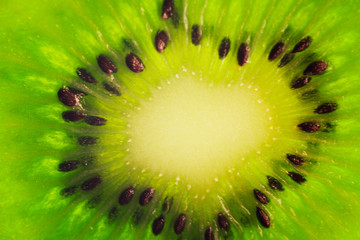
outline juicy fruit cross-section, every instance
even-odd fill
[[[360,90],[360,26],[359,1],[260,0],[248,1],[180,0],[78,1],[14,1],[4,0],[0,12],[0,92],[1,126],[0,239],[239,239],[360,239],[360,176],[360,113],[359,108]]]

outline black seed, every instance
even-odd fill
[[[119,199],[118,201],[120,205],[125,205],[129,203],[132,199],[134,195],[135,191],[136,190],[132,187],[130,187],[126,189],[120,194]]]
[[[168,42],[168,40],[169,40],[167,35],[165,31],[161,31],[159,32],[158,32],[155,38],[155,44],[156,50],[160,53],[164,51],[167,46]]]
[[[206,240],[214,240],[214,234],[211,227],[208,227],[206,230],[204,235],[205,239]]]
[[[265,227],[265,228],[269,228],[270,226],[270,219],[268,215],[266,214],[264,210],[258,207],[257,206],[256,211],[257,218],[261,225]]]
[[[97,138],[88,136],[81,136],[83,137],[79,137],[78,140],[78,144],[82,146],[85,146],[92,145],[96,144],[97,140]]]
[[[75,193],[76,193],[77,189],[77,186],[70,186],[72,187],[68,187],[61,190],[60,194],[65,197],[69,197]]]
[[[173,199],[172,196],[169,200],[167,196],[164,200],[164,201],[162,205],[162,211],[165,213],[169,212],[171,208],[173,203]]]
[[[223,38],[221,43],[219,47],[218,54],[219,52],[219,58],[221,59],[225,58],[228,54],[230,49],[230,45],[231,45],[230,39],[225,37],[226,38]]]
[[[200,42],[202,37],[202,33],[199,25],[196,24],[192,26],[192,30],[191,35],[192,43],[195,45],[199,45]]]
[[[167,19],[173,16],[174,8],[174,1],[172,0],[164,0],[162,8],[162,19]]]
[[[298,126],[300,129],[301,130],[308,133],[312,133],[318,131],[320,129],[321,125],[315,122],[305,122],[298,125]]]
[[[87,191],[92,190],[99,185],[102,181],[101,177],[100,176],[96,176],[96,177],[91,178],[87,180],[82,183],[81,188],[83,191]]]
[[[107,83],[103,83],[104,89],[111,93],[112,94],[119,96],[121,95],[120,93],[116,88],[112,86]]]
[[[117,66],[114,63],[110,58],[103,54],[102,54],[98,56],[97,61],[98,65],[103,72],[107,74],[112,74],[117,72],[118,70]]]
[[[155,235],[156,235],[160,234],[164,227],[165,221],[165,219],[163,215],[160,216],[154,220],[154,221],[152,225],[152,230],[154,234]]]
[[[285,43],[283,42],[279,42],[275,44],[271,50],[269,55],[268,58],[269,61],[273,61],[274,60],[284,51],[285,47]]]
[[[126,63],[129,69],[134,72],[137,73],[138,73],[142,72],[145,68],[145,66],[142,61],[138,56],[133,53],[129,53],[126,57]]]
[[[256,199],[260,202],[264,204],[265,204],[269,203],[269,199],[267,197],[264,193],[257,189],[254,189],[253,191]]]
[[[287,154],[287,156],[286,156],[289,161],[296,165],[299,165],[300,166],[305,162],[303,158],[299,156],[291,154]]]
[[[84,119],[87,124],[94,126],[101,126],[106,124],[107,120],[101,117],[93,116],[89,116]]]
[[[109,211],[108,216],[108,220],[109,218],[110,222],[114,222],[112,221],[115,220],[119,215],[119,210],[115,207],[114,207]]]
[[[94,84],[97,84],[97,80],[93,77],[91,73],[89,73],[86,69],[82,68],[78,68],[76,71],[76,72],[80,79],[81,79],[86,82]]]
[[[87,116],[87,114],[75,111],[64,111],[62,114],[62,118],[67,122],[75,122],[80,120]]]
[[[179,215],[175,222],[174,226],[174,230],[176,234],[181,234],[183,231],[185,227],[186,223],[186,215],[182,213],[182,214]]]
[[[306,69],[304,70],[303,75],[319,75],[323,73],[327,68],[327,63],[324,61],[317,61],[308,65]]]
[[[73,160],[69,161],[66,161],[59,164],[58,169],[59,171],[63,172],[67,172],[77,169],[79,164],[79,161]]]
[[[142,193],[140,197],[140,198],[139,202],[141,206],[144,206],[148,204],[152,199],[154,195],[155,191],[153,188],[149,188],[142,192]]]
[[[312,41],[311,37],[307,36],[307,37],[303,39],[298,43],[295,46],[292,51],[292,53],[301,52],[308,48]]]
[[[271,188],[275,190],[284,191],[284,189],[282,185],[276,178],[269,176],[267,176],[268,182],[268,184]]]
[[[293,172],[288,172],[288,175],[296,182],[300,184],[306,181],[306,179],[300,174]]]
[[[336,103],[325,103],[317,107],[314,111],[314,113],[323,114],[330,113],[336,110],[338,106]]]
[[[83,95],[80,91],[68,87],[64,87],[64,88],[59,89],[58,93],[58,97],[59,99],[64,105],[72,107],[78,105],[80,101],[80,96]]]
[[[283,67],[289,63],[294,57],[294,54],[290,53],[288,53],[284,55],[280,62],[279,66],[278,66],[279,68]]]
[[[311,77],[301,77],[292,82],[291,87],[293,89],[297,89],[302,87],[306,85],[311,81]]]
[[[220,228],[226,231],[228,231],[230,227],[230,225],[228,219],[221,213],[219,213],[218,216],[218,223]]]
[[[238,63],[241,66],[245,65],[246,61],[247,62],[249,55],[249,45],[245,43],[242,43],[239,48],[238,51],[237,55]]]

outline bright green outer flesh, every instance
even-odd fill
[[[180,17],[179,26],[175,29],[170,20],[161,20],[161,1],[108,1],[17,1],[4,1],[0,11],[0,58],[1,128],[0,239],[150,239],[155,238],[174,239],[173,222],[180,212],[186,212],[188,223],[182,239],[198,239],[210,225],[218,238],[225,238],[226,234],[216,226],[216,213],[223,212],[232,223],[228,237],[235,239],[358,239],[360,235],[360,203],[359,105],[360,95],[360,56],[359,1],[344,3],[335,1],[175,1]],[[249,100],[250,104],[259,104],[249,119],[261,125],[255,146],[239,145],[241,152],[248,148],[248,153],[230,155],[221,148],[213,152],[223,158],[205,165],[212,157],[199,160],[196,171],[181,171],[178,157],[169,167],[153,166],[145,159],[161,152],[143,152],[141,130],[155,130],[143,138],[148,140],[158,133],[155,126],[170,111],[153,108],[148,99],[160,99],[166,110],[170,86],[173,82],[181,87],[170,90],[176,100],[181,102],[182,90],[186,99],[199,99],[191,89],[199,90],[199,97],[214,93],[227,94],[226,88],[237,90],[255,101]],[[68,85],[86,91],[82,105],[89,114],[106,117],[108,124],[102,127],[90,127],[82,123],[66,123],[61,117],[62,112],[69,109],[58,101],[57,92],[60,87]],[[92,175],[80,169],[70,173],[61,173],[57,169],[60,162],[85,156],[87,151],[93,152],[97,159],[90,170],[103,176],[103,183],[91,192],[80,192],[66,199],[58,193],[65,187],[82,182]],[[309,35],[315,40],[304,53],[299,53],[289,65],[281,69],[277,68],[278,61],[268,62],[267,57],[272,46],[278,41],[285,41],[288,51],[302,38]],[[310,85],[297,91],[289,89],[290,81],[301,73],[310,61],[325,60],[330,64],[327,73],[314,77]],[[123,96],[110,98],[100,85],[83,84],[75,74],[76,67],[85,67],[101,82],[107,80],[120,86]],[[130,185],[136,185],[136,195],[129,205],[120,208],[120,215],[111,225],[107,219],[108,211],[117,204],[118,193]],[[129,50],[124,47],[123,37],[135,42],[135,51],[147,66],[143,73],[135,74],[127,69],[124,59]],[[152,220],[161,214],[161,205],[166,196],[174,197],[174,203],[166,218],[165,229],[156,238],[151,231]],[[295,126],[305,120],[331,121],[337,125],[333,132],[302,133]],[[100,72],[95,59],[101,53],[112,56],[120,71],[111,78]],[[163,53],[157,53],[154,47],[154,39],[157,29],[168,31],[171,40]],[[242,41],[250,44],[250,61],[243,67],[237,66],[236,51]],[[333,101],[339,104],[339,109],[333,113],[320,116],[311,113],[319,104]],[[157,190],[153,201],[144,208],[138,205],[139,192],[151,186]],[[78,147],[75,138],[83,135],[99,136],[100,142],[96,147]],[[267,230],[259,224],[255,215],[256,206],[264,208],[271,218],[271,227]],[[232,43],[230,52],[225,60],[219,60],[217,54],[218,47],[223,37],[229,37]],[[190,31],[194,23],[203,27],[203,37],[200,46],[191,45]],[[285,158],[286,153],[299,153],[306,157],[307,163],[301,167],[292,166]],[[267,187],[266,175],[276,176],[283,184],[286,191],[278,192]],[[270,203],[264,207],[254,199],[252,188],[262,189],[270,199]],[[287,171],[300,172],[308,181],[300,186],[287,176]],[[101,193],[104,199],[95,209],[87,209],[87,200]],[[301,94],[314,89],[319,91],[317,97],[299,101]],[[131,216],[140,209],[143,213],[142,221],[135,227]],[[200,145],[205,149],[224,142],[216,140],[209,145]],[[179,102],[174,105],[182,107],[198,105]],[[236,105],[222,98],[223,102],[233,109]],[[186,146],[186,140],[180,140],[178,146]],[[195,114],[196,109],[179,115]],[[146,118],[150,118],[148,128],[144,127]],[[154,136],[154,141],[161,142],[162,137]],[[200,77],[206,87],[199,86]],[[243,111],[251,111],[245,106]],[[136,124],[142,127],[137,131]]]

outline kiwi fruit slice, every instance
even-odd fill
[[[4,0],[0,11],[1,35],[0,39],[1,121],[1,206],[0,234],[2,239],[295,239],[360,239],[359,139],[360,57],[359,1],[278,1],[212,1],[208,0],[104,1],[14,1]]]

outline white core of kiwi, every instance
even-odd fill
[[[143,103],[131,117],[129,131],[129,159],[137,165],[155,172],[181,178],[185,177],[193,182],[201,182],[205,178],[215,179],[217,174],[240,164],[242,158],[259,150],[267,140],[272,130],[271,112],[269,106],[259,97],[258,90],[255,86],[248,86],[240,83],[224,85],[213,85],[194,73],[184,73],[176,74],[175,78],[153,92],[152,97]]]

